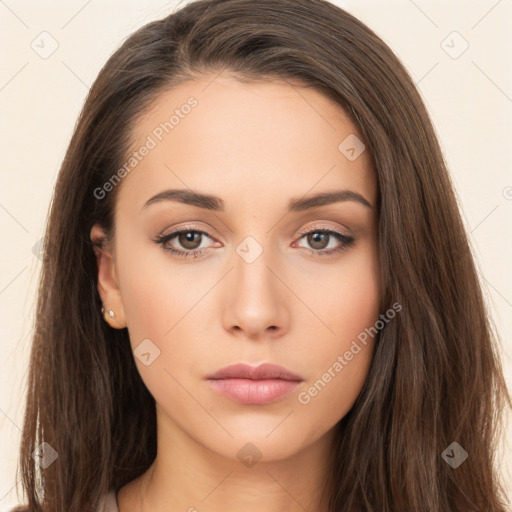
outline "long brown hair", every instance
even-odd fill
[[[111,236],[114,232],[113,215],[118,187],[99,200],[93,192],[107,182],[127,158],[133,125],[159,93],[200,74],[226,70],[242,80],[280,79],[315,88],[342,106],[360,129],[375,166],[378,188],[379,255],[382,274],[382,312],[399,300],[403,310],[380,334],[367,379],[351,411],[337,424],[328,485],[331,511],[397,512],[482,511],[505,512],[505,495],[495,463],[503,410],[511,404],[499,357],[499,338],[488,317],[473,258],[447,169],[429,116],[412,79],[388,46],[371,30],[347,12],[324,0],[197,0],[165,18],[146,25],[130,36],[106,63],[89,92],[58,176],[48,219],[29,372],[19,468],[30,511],[59,512],[95,510],[110,488],[118,489],[146,471],[156,456],[156,403],[140,378],[131,349],[127,329],[111,329],[102,318],[97,283],[97,263],[89,235],[92,225],[99,222]],[[467,459],[455,469],[441,455],[455,441],[468,453]],[[45,441],[47,461],[57,452],[57,459],[44,468],[31,455]]]

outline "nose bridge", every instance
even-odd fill
[[[262,333],[268,328],[282,327],[283,322],[284,300],[282,293],[282,284],[274,274],[274,267],[278,267],[275,256],[275,248],[271,247],[270,242],[271,237],[264,234],[246,236],[235,248],[233,263],[234,267],[231,279],[231,296],[227,302],[226,318],[229,324],[225,326],[230,329],[236,326],[252,336]]]
[[[236,246],[235,251],[236,255],[234,261],[234,277],[239,293],[243,293],[248,292],[250,296],[258,297],[262,299],[268,299],[276,293],[275,287],[272,282],[275,278],[270,270],[275,263],[275,250],[270,244],[270,236],[263,234],[256,235],[248,235]]]

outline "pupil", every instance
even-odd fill
[[[182,245],[182,246],[188,249],[193,249],[197,248],[197,241],[198,240],[194,241],[195,238],[200,238],[200,233],[189,231],[190,232],[181,233],[180,237],[183,238],[179,241]]]
[[[320,249],[325,248],[325,240],[326,242],[328,235],[329,237],[328,233],[325,233],[317,232],[310,235],[310,242],[313,247],[317,249]],[[319,247],[314,244],[320,244],[320,247]]]

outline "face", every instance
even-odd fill
[[[114,329],[127,326],[137,368],[156,401],[159,427],[194,440],[221,456],[234,459],[248,441],[257,447],[263,459],[276,460],[297,453],[328,435],[353,405],[366,378],[375,345],[370,335],[363,344],[361,334],[379,319],[379,278],[376,211],[377,187],[370,156],[362,144],[361,133],[338,105],[311,88],[295,88],[285,82],[244,83],[226,75],[188,82],[161,94],[134,128],[134,144],[119,185],[115,214],[116,235],[110,250],[98,254],[99,275],[98,286],[105,308],[115,310],[116,319],[109,322]],[[208,380],[212,374],[233,363],[281,365],[303,380]],[[102,232],[96,225],[90,234],[93,239]],[[334,193],[338,195],[317,199],[313,196]]]

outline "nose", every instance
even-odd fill
[[[285,287],[286,278],[281,275],[280,266],[272,256],[270,250],[265,250],[253,261],[246,259],[235,252],[233,256],[233,263],[234,267],[227,277],[227,284],[224,297],[223,316],[222,320],[225,329],[233,334],[254,340],[271,337],[275,338],[283,335],[287,328],[289,320],[289,314],[287,296],[290,297],[290,291]]]

